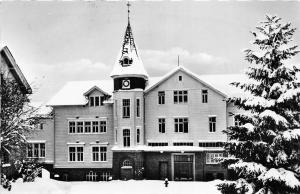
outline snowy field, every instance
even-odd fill
[[[0,193],[3,194],[98,194],[102,193],[109,194],[188,194],[220,194],[215,185],[221,182],[217,180],[210,182],[177,182],[169,181],[169,187],[164,187],[163,181],[144,180],[140,181],[131,180],[127,181],[118,181],[118,180],[107,182],[68,182],[58,181],[50,179],[43,179],[39,178],[34,182],[24,183],[20,180],[12,184],[12,191],[7,191],[0,187]]]

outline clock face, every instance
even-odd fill
[[[122,88],[125,89],[129,89],[130,87],[130,80],[122,80]]]

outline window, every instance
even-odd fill
[[[137,143],[140,143],[140,129],[137,129],[137,135],[136,133],[137,137]]]
[[[100,105],[103,106],[104,104],[105,97],[103,96],[101,96],[100,99]]]
[[[223,147],[225,143],[223,142],[199,142],[199,147]]]
[[[140,99],[136,99],[136,116],[139,117],[140,117]]]
[[[86,174],[86,181],[97,181],[97,178],[98,176],[96,172],[90,171],[90,172]]]
[[[90,133],[91,131],[91,122],[89,121],[87,121],[84,123],[85,127],[84,125],[85,131],[85,133]]]
[[[100,121],[100,133],[106,133],[106,121]]]
[[[173,145],[176,146],[193,146],[193,142],[174,142]]]
[[[83,123],[84,122],[81,121],[77,122],[77,133],[83,133]]]
[[[165,133],[165,118],[160,118],[158,119],[159,127],[159,133]]]
[[[130,118],[130,99],[123,99],[123,118]]]
[[[208,90],[202,90],[202,103],[207,103],[208,101]]]
[[[182,76],[177,77],[179,78],[179,81],[182,81]]]
[[[123,132],[123,143],[124,147],[130,147],[130,130],[128,129],[124,129]]]
[[[218,158],[223,157],[223,153],[206,153],[206,164],[217,164],[219,163]]]
[[[74,123],[74,121],[70,121],[69,124],[69,133],[76,133],[75,121]]]
[[[234,119],[234,126],[241,126],[242,124],[240,120],[235,116]]]
[[[175,127],[175,132],[182,133],[188,133],[188,118],[176,118],[174,119]]]
[[[158,94],[158,104],[165,104],[165,91],[159,91]]]
[[[95,99],[95,106],[99,106],[100,100],[99,101],[99,96],[96,96]]]
[[[174,93],[174,102],[175,104],[182,103],[187,103],[188,101],[188,91],[186,90],[182,91],[176,91],[172,92]]]
[[[166,142],[149,142],[148,145],[149,146],[157,147],[158,146],[168,146],[168,143]]]
[[[103,101],[104,103],[105,97],[106,96],[92,96],[88,99],[90,99],[90,106],[103,106],[104,105]]]
[[[83,161],[83,147],[77,146],[76,147],[72,146],[73,147],[69,147],[69,161]]]
[[[216,118],[214,115],[213,117],[209,117],[209,132],[216,132]]]
[[[27,157],[32,158],[44,158],[45,156],[45,143],[28,143],[27,146]]]
[[[90,106],[94,106],[95,102],[94,101],[94,97],[90,97]]]
[[[115,133],[115,142],[117,143],[118,138],[117,137],[118,132],[116,128]]]
[[[132,166],[132,162],[129,160],[124,160],[122,166],[122,167],[126,166],[127,167],[131,167]]]
[[[98,161],[107,161],[107,147],[101,146],[93,146],[92,149],[92,157],[93,161],[97,162]]]
[[[93,121],[92,124],[92,132],[94,133],[98,133],[99,131],[99,122],[97,121]]]

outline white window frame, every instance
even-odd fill
[[[202,99],[202,103],[208,103],[208,90],[206,89],[202,89],[201,92]],[[204,92],[205,91],[207,92]]]
[[[136,142],[137,144],[141,144],[142,136],[142,127],[141,126],[137,126],[136,129]],[[138,134],[139,135],[139,139],[138,136]],[[139,130],[139,134],[138,133]]]
[[[105,96],[103,95],[92,95],[90,96],[89,97],[89,106],[92,107],[97,107],[102,106],[105,104],[103,103],[105,100]],[[93,106],[92,104],[92,100],[90,99],[93,99]]]
[[[217,116],[213,115],[209,115],[211,116],[208,116],[208,127],[209,133],[215,133],[217,130],[216,131],[217,127]],[[214,122],[210,121],[211,118],[215,118],[215,121]],[[212,126],[212,129],[215,129],[213,130],[211,130],[211,129]]]
[[[166,94],[165,91],[158,91],[158,105],[162,105],[165,104],[165,98]]]
[[[131,133],[132,135],[131,130],[128,126],[128,128],[124,127],[123,129],[122,127],[122,141],[123,145],[122,143],[123,147],[131,147]],[[123,146],[125,145],[124,136],[124,130],[129,130],[129,146]]]
[[[141,117],[141,98],[136,98],[136,117],[139,118]]]
[[[174,104],[184,104],[188,103],[188,90],[174,90],[173,93],[173,100]],[[185,98],[186,96],[186,100],[185,102]],[[175,100],[176,98],[177,100],[177,101]],[[181,102],[180,100],[181,97]]]
[[[26,153],[27,158],[46,158],[46,141],[42,140],[43,141],[29,141],[27,142]],[[38,156],[35,156],[34,151],[35,153],[35,145],[38,145]],[[29,144],[31,144],[31,150],[32,156],[28,156],[29,150]],[[45,145],[44,146],[44,148],[43,157],[42,155],[41,144]]]
[[[90,118],[82,119],[68,119],[68,134],[72,135],[77,134],[102,134],[107,133],[108,128],[107,127],[107,119],[106,117],[103,117],[95,119]],[[78,133],[78,122],[83,122],[82,128],[83,128],[82,132]],[[74,121],[75,125],[76,126],[71,126],[75,128],[75,132],[70,133],[70,123],[73,123]],[[86,122],[90,122],[90,132],[86,132]],[[94,126],[99,129],[95,132],[92,131],[94,131]],[[95,122],[99,123],[96,125],[94,125],[94,121]],[[101,127],[103,131],[101,133]],[[105,122],[105,126],[103,123],[103,122]],[[102,123],[102,126],[101,124]]]
[[[174,117],[174,132],[178,134],[179,133],[185,134],[184,133],[188,134],[189,132],[189,118],[187,117]],[[187,119],[187,128],[188,126],[187,131],[188,132],[185,132],[184,127],[185,119]],[[180,127],[178,127],[182,124],[183,126],[183,131],[179,131]],[[179,122],[179,119],[183,119],[183,121],[181,122]],[[178,119],[178,122],[176,122],[176,119]],[[177,132],[176,129],[176,124],[177,126]]]
[[[91,171],[87,173],[86,174],[86,181],[93,181],[91,182],[97,181],[98,174],[96,173],[98,172]]]
[[[68,153],[68,162],[73,162],[71,163],[75,162],[73,163],[80,162],[84,162],[84,149],[84,145],[80,144],[81,145],[72,144],[68,146],[67,145]],[[71,161],[70,158],[70,149],[71,147],[75,147],[75,161]],[[83,160],[81,161],[78,160],[78,152],[77,148],[78,148],[81,147],[82,149],[82,158]]]
[[[219,164],[218,160],[217,162],[216,159],[224,156],[224,154],[222,153],[217,153],[207,152],[206,155],[206,164]]]
[[[130,98],[126,98],[128,99],[122,99],[122,118],[125,119],[130,118],[131,116],[130,110],[131,102]],[[123,105],[126,103],[123,101],[127,100],[126,101],[128,100],[129,104]]]
[[[158,120],[158,129],[160,130],[158,130],[160,134],[162,134],[166,133],[166,118],[164,117],[159,117]],[[161,127],[163,127],[164,125],[164,132],[162,132]],[[163,118],[164,122],[161,122],[161,121]]]
[[[107,155],[108,151],[107,146],[103,145],[95,145],[91,146],[91,155],[92,153],[91,157],[91,161],[94,162],[105,162],[109,161],[107,159]],[[99,149],[97,153],[98,155],[98,159],[100,160],[94,160],[93,154],[94,156],[93,148],[96,147]],[[105,148],[106,150],[104,153],[103,151],[102,153],[101,148]],[[104,158],[105,156],[105,160],[102,160],[102,154]]]

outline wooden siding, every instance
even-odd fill
[[[93,107],[87,106],[60,106],[54,107],[54,112],[55,118],[54,122],[55,132],[55,160],[54,167],[57,168],[112,168],[112,155],[111,148],[114,142],[113,139],[113,108],[111,104],[104,104],[104,106]],[[70,119],[76,119],[77,118],[81,120],[88,119],[92,119],[99,120],[95,117],[106,118],[107,124],[106,133],[92,134],[69,134],[68,121]],[[76,143],[77,141],[84,142],[84,162],[68,162],[69,158],[68,147],[67,143]],[[97,141],[101,143],[108,142],[107,149],[107,162],[92,162],[92,147],[91,143],[95,143]],[[103,95],[99,91],[95,91],[90,94],[94,96],[99,95]]]
[[[43,129],[39,129],[39,126],[37,125],[35,130],[32,133],[28,134],[27,139],[29,142],[32,141],[45,141],[45,158],[42,158],[38,160],[41,162],[49,163],[53,164],[54,160],[54,123],[52,118],[44,118],[39,121],[43,124]]]
[[[199,140],[226,140],[226,136],[221,132],[227,127],[226,118],[227,117],[226,110],[226,103],[221,95],[215,92],[197,81],[186,73],[179,71],[156,88],[149,92],[145,97],[145,139],[153,141],[168,141],[170,146],[175,141],[183,141],[188,140],[193,141],[195,146],[197,146]],[[189,121],[189,133],[174,133],[174,117],[188,117]],[[188,103],[184,104],[174,104],[173,97],[173,90],[188,90]],[[212,133],[209,132],[209,115],[216,115],[217,124],[216,125],[216,132]],[[166,118],[166,134],[159,133],[158,126],[158,118],[161,117]],[[158,91],[165,91],[165,105],[158,105]],[[202,89],[208,90],[208,103],[202,103]],[[182,81],[179,81],[178,76],[182,75]]]

